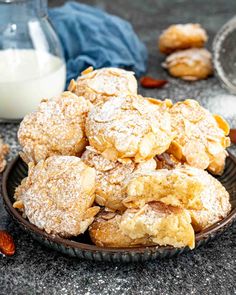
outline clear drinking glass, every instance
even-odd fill
[[[18,120],[22,119],[28,113],[35,109],[42,98],[48,98],[58,95],[64,90],[66,78],[66,69],[61,46],[58,38],[47,17],[47,0],[0,0],[0,117],[1,121]]]
[[[217,74],[222,83],[231,93],[236,94],[236,48],[235,50],[236,44],[236,15],[222,27],[219,31],[215,37],[213,44],[213,56],[214,66]]]

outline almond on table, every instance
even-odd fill
[[[229,135],[230,139],[232,143],[236,144],[236,129],[231,129]]]
[[[140,79],[140,83],[142,87],[147,88],[161,88],[169,82],[166,80],[156,79],[149,76],[145,76]]]
[[[14,255],[15,251],[15,246],[14,241],[12,237],[8,232],[4,230],[0,230],[0,253],[1,253],[5,255],[10,256]]]

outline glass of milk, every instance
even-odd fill
[[[28,113],[36,109],[40,101],[44,98],[50,98],[58,95],[64,90],[66,78],[66,68],[59,40],[47,17],[47,0],[0,0],[0,121],[16,121],[20,120]]]

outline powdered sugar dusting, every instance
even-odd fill
[[[86,144],[85,131],[85,121],[87,114],[91,107],[91,103],[82,97],[77,97],[76,95],[69,92],[65,92],[58,98],[47,100],[48,99],[43,100],[36,111],[29,114],[25,117],[20,126],[18,133],[18,138],[23,150],[23,157],[26,162],[31,162],[29,161],[37,162],[42,159],[45,159],[49,156],[60,154],[65,155],[77,155],[82,151]]]
[[[31,163],[29,167],[29,175],[16,190],[15,199],[23,201],[23,208],[24,214],[28,217],[29,221],[50,234],[55,234],[64,237],[75,236],[84,232],[93,220],[93,216],[99,211],[95,208],[90,208],[94,201],[95,175],[95,170],[84,164],[78,157],[66,156],[54,156],[49,158],[45,161],[41,161],[35,166]]]
[[[103,69],[96,70],[84,75],[78,77],[75,91],[77,95],[81,95],[95,104],[101,103],[107,100],[112,96],[129,95],[133,95],[137,94],[137,82],[134,76],[133,72],[126,71],[122,69],[114,68],[101,68]]]
[[[140,164],[136,164],[131,160],[126,163],[121,163],[117,161],[110,161],[102,156],[99,152],[95,150],[88,146],[81,158],[87,165],[96,169],[96,188],[95,192],[96,196],[96,201],[99,205],[108,207],[109,209],[124,211],[125,208],[122,202],[126,195],[124,188],[124,182],[130,178],[132,174],[138,171],[150,171],[156,169],[156,163],[154,159],[149,160],[141,163]]]
[[[171,140],[170,123],[170,119],[165,102],[164,102],[159,105],[152,103],[148,100],[140,97],[132,96],[127,97],[112,98],[103,105],[99,105],[92,109],[88,117],[86,128],[86,132],[91,146],[104,153],[105,157],[116,160],[120,158],[134,158],[138,161],[153,157],[156,154],[164,152],[168,147]]]

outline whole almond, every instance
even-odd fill
[[[236,129],[231,129],[229,134],[231,142],[235,144],[236,144]]]
[[[4,230],[0,230],[0,252],[5,255],[10,256],[14,255],[15,251],[15,245],[12,237],[8,232]]]

